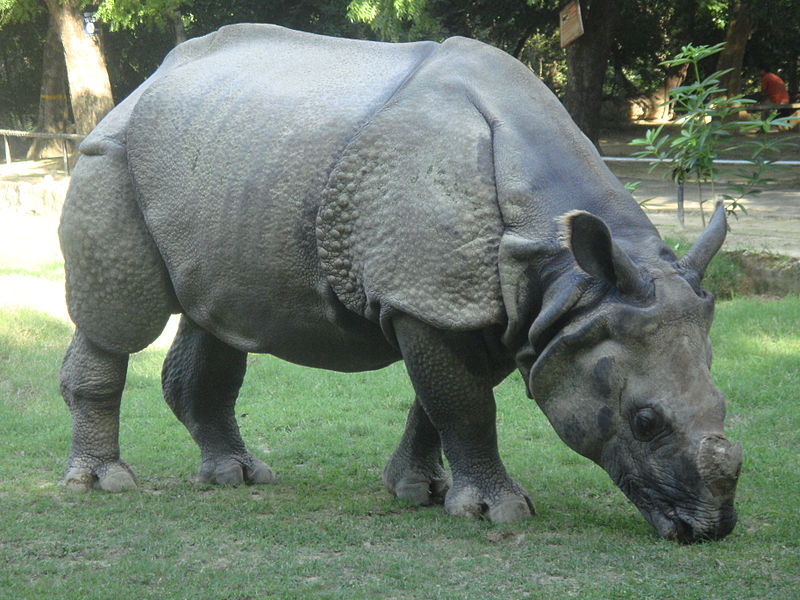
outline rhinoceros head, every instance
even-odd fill
[[[736,521],[733,499],[742,459],[741,446],[731,444],[724,435],[725,400],[710,376],[711,350],[708,335],[713,316],[713,296],[698,287],[704,270],[724,240],[726,228],[724,212],[719,206],[707,230],[682,260],[677,262],[667,249],[643,267],[633,261],[611,235],[603,221],[582,211],[567,215],[565,231],[574,260],[589,277],[583,280],[582,301],[573,307],[567,319],[557,307],[542,326],[538,317],[529,333],[534,362],[528,372],[528,388],[562,439],[574,450],[600,464],[661,536],[683,542],[722,538],[732,530]],[[545,299],[540,316],[549,310]]]

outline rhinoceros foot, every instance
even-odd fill
[[[217,457],[204,459],[198,472],[196,480],[200,483],[207,483],[223,485],[239,485],[243,483],[252,484],[265,484],[276,481],[276,476],[272,469],[262,461],[249,454],[243,456],[229,457]]]
[[[68,490],[80,493],[87,492],[93,489],[98,489],[109,492],[118,492],[136,489],[137,485],[133,472],[127,464],[119,459],[115,461],[99,462],[90,466],[72,466],[68,468],[64,480],[64,485]]]
[[[527,518],[535,515],[535,508],[527,493],[515,482],[510,481],[510,485],[500,493],[493,489],[489,490],[474,485],[454,486],[447,494],[445,500],[445,508],[449,514],[473,518],[482,518],[487,519],[494,523],[507,523]]]
[[[440,462],[420,463],[415,464],[410,461],[402,460],[396,454],[389,462],[384,470],[383,479],[388,490],[396,497],[418,505],[442,504],[450,485],[450,478]]]
[[[448,473],[443,466],[440,439],[438,433],[430,421],[418,398],[411,406],[404,434],[399,445],[388,462],[383,473],[383,480],[387,488],[394,496],[418,505],[442,504],[451,483]]]

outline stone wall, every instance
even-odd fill
[[[19,180],[0,180],[0,208],[13,210],[25,213],[33,214],[60,213],[69,183],[69,178],[54,178],[50,176],[46,176],[34,182]]]

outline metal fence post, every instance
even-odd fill
[[[68,156],[67,145],[68,143],[66,139],[62,138],[62,155],[63,159],[64,169],[67,175],[70,175],[70,171],[68,162],[69,162]]]

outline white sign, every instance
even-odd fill
[[[83,12],[83,27],[85,35],[93,36],[97,33],[95,24],[96,20],[95,13],[89,12]]]

